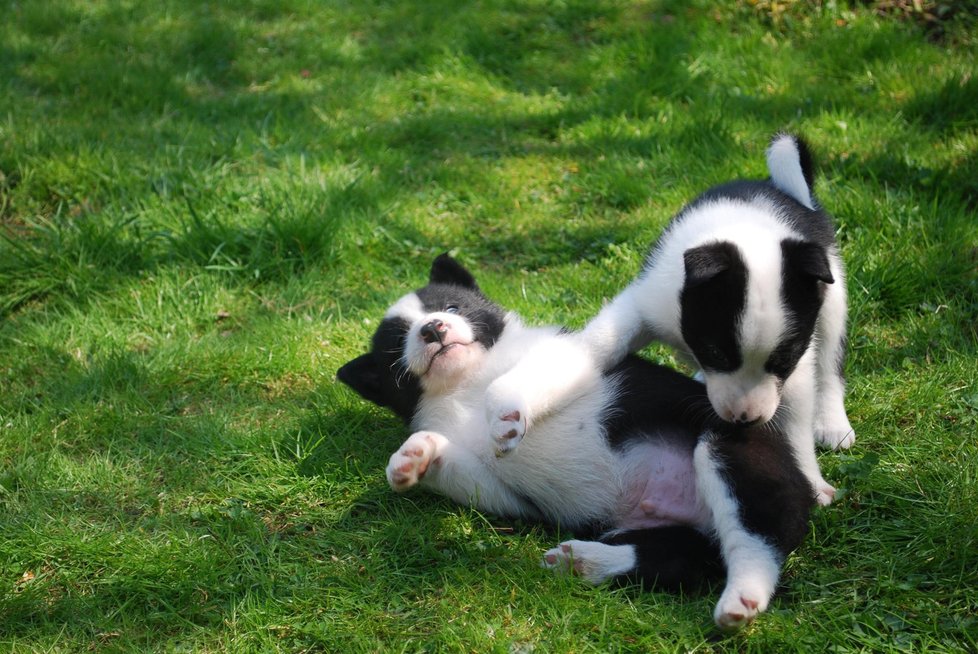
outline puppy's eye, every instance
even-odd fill
[[[727,366],[727,357],[720,347],[714,344],[706,345],[706,352],[712,363],[718,366]]]
[[[457,314],[459,311],[459,307],[455,305],[450,305],[445,308],[445,312],[448,313],[453,314]]]

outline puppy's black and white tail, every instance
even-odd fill
[[[814,177],[812,159],[808,146],[800,137],[785,133],[780,133],[775,136],[766,152],[767,163],[773,185],[808,208],[814,210],[815,206],[812,191]]]

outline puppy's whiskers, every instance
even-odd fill
[[[400,388],[404,379],[411,371],[403,356],[394,362],[390,367],[394,377],[395,386]]]

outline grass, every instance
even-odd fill
[[[270,2],[1,1],[0,38],[0,643],[14,651],[644,651],[953,652],[978,650],[978,334],[978,91],[974,10],[965,2],[936,30],[901,2],[880,13],[866,3],[554,2]],[[814,517],[810,538],[787,564],[783,590],[769,613],[741,635],[718,639],[709,616],[716,593],[687,597],[589,587],[538,568],[538,559],[558,536],[540,527],[490,517],[423,493],[393,496],[382,469],[406,432],[390,414],[366,404],[333,380],[336,368],[365,349],[375,322],[393,298],[422,283],[433,255],[450,249],[475,271],[489,294],[533,321],[581,325],[635,273],[647,246],[680,204],[714,182],[764,174],[763,150],[772,132],[787,127],[807,135],[821,164],[817,192],[838,221],[851,298],[849,410],[859,437],[851,453],[822,455],[826,476],[845,490],[843,498]]]

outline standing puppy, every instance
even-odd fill
[[[823,505],[832,502],[835,489],[822,478],[815,455],[815,440],[829,448],[848,448],[855,438],[843,405],[844,383],[842,372],[845,344],[846,298],[843,268],[830,217],[813,199],[811,158],[806,144],[797,136],[778,134],[766,152],[770,179],[763,181],[735,181],[712,188],[690,203],[676,216],[653,247],[638,278],[600,312],[579,335],[601,369],[609,369],[630,353],[657,339],[676,348],[702,370],[710,403],[721,420],[740,425],[774,424],[787,435],[801,467]],[[489,416],[491,431],[502,442],[516,443],[535,418],[557,404],[551,391],[544,407],[533,400],[543,387],[552,391],[574,386],[572,377],[549,375],[547,357],[531,355],[490,389]],[[521,420],[504,420],[517,414]]]

